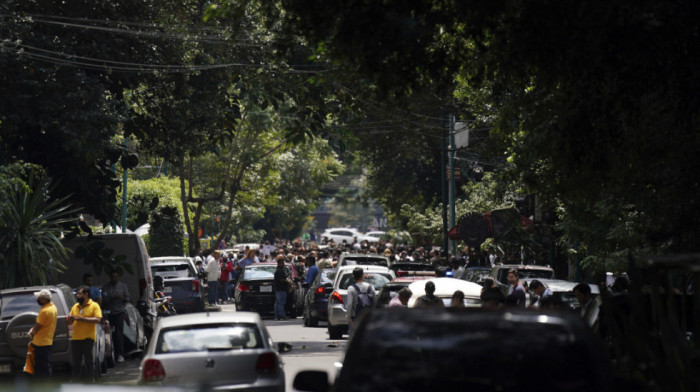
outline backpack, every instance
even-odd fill
[[[363,312],[368,310],[373,307],[373,298],[374,296],[369,287],[365,293],[361,292],[360,288],[357,284],[353,283],[352,285],[358,293],[358,297],[356,302],[354,305],[354,313],[352,319],[354,320],[360,316]]]

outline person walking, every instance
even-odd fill
[[[218,293],[219,279],[221,274],[221,270],[219,262],[220,251],[216,250],[210,255],[211,258],[206,266],[207,279],[208,283],[208,300],[210,306],[215,306],[217,303]]]
[[[102,287],[103,301],[103,308],[109,312],[108,319],[112,327],[112,336],[117,363],[124,363],[124,326],[126,310],[126,305],[129,301],[130,297],[128,287],[123,283],[119,281],[120,275],[117,270],[110,271],[110,282],[106,284]]]
[[[90,299],[90,286],[83,285],[78,288],[76,295],[78,302],[73,306],[67,319],[68,325],[73,324],[73,332],[71,340],[72,362],[72,382],[76,382],[80,377],[82,359],[84,359],[87,371],[86,375],[88,382],[94,382],[95,368],[95,359],[93,356],[93,349],[97,336],[97,324],[101,322],[102,318],[102,313],[99,305]]]
[[[350,335],[353,330],[355,320],[360,316],[363,311],[368,310],[371,305],[376,294],[374,286],[364,281],[364,270],[360,267],[353,268],[353,276],[355,283],[349,286],[347,290],[347,310],[346,315],[348,323],[348,334]]]
[[[507,278],[509,285],[508,291],[506,295],[506,299],[510,298],[511,304],[521,308],[526,308],[526,294],[525,289],[522,284],[519,283],[519,277],[518,272],[515,268],[508,270]]]
[[[287,320],[285,309],[286,302],[289,289],[288,276],[285,265],[285,257],[279,254],[276,259],[277,261],[277,266],[274,273],[274,287],[275,293],[274,314],[275,320]]]
[[[35,377],[45,379],[51,377],[50,358],[57,321],[57,309],[55,305],[51,300],[52,299],[50,291],[46,289],[34,293],[38,303],[41,307],[39,314],[37,316],[35,325],[29,331],[29,335],[31,339],[31,345],[34,350],[34,373]]]
[[[530,304],[530,308],[538,309],[542,308],[542,302],[546,300],[549,297],[553,295],[552,291],[547,287],[545,287],[543,283],[536,279],[533,279],[530,283],[530,290],[533,295],[532,296],[535,300]]]

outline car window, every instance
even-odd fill
[[[518,271],[519,279],[553,279],[553,271],[547,270],[535,270],[519,269]],[[508,269],[504,268],[498,271],[497,280],[504,284],[508,284],[507,277],[508,273]]]
[[[193,277],[195,276],[189,265],[185,264],[178,265],[152,265],[151,268],[153,274],[165,278],[180,278]]]
[[[3,295],[0,310],[0,318],[4,320],[10,319],[19,314],[25,312],[34,312],[39,313],[40,307],[35,296],[31,293],[25,293],[7,294]],[[52,300],[56,306],[58,316],[65,316],[65,309],[59,304],[62,304],[59,293],[52,292]]]
[[[378,291],[387,283],[391,281],[392,277],[387,273],[366,273],[364,276],[364,281],[368,283],[372,284],[376,291]],[[339,284],[339,289],[347,289],[350,285],[354,283],[354,279],[352,273],[348,273],[341,276]]]
[[[524,324],[514,327],[508,323],[483,325],[472,325],[465,329],[463,324],[426,319],[427,320],[394,320],[370,325],[355,336],[346,356],[339,380],[336,384],[343,392],[348,384],[353,390],[370,391],[392,390],[411,391],[503,390],[512,391],[528,389],[534,385],[546,385],[546,391],[595,391],[595,365],[590,350],[567,327],[555,324]]]
[[[271,265],[267,266],[260,266],[252,267],[250,266],[246,267],[244,274],[243,279],[273,279],[276,268],[276,265]],[[295,276],[292,271],[291,267],[289,265],[285,265],[287,272],[288,276],[293,277]]]
[[[321,284],[332,283],[335,279],[337,272],[338,271],[330,271],[322,270],[318,279],[320,285]]]
[[[161,332],[158,338],[156,349],[156,354],[207,351],[219,351],[264,348],[259,328],[254,324],[231,324],[196,326],[183,326],[175,328],[170,328]]]

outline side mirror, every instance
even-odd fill
[[[321,392],[325,392],[329,390],[328,374],[324,371],[316,371],[308,370],[299,372],[295,377],[293,383],[293,388],[298,391]]]
[[[290,352],[292,349],[292,344],[284,342],[280,342],[279,344],[278,342],[278,351],[281,353]]]

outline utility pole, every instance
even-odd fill
[[[450,170],[449,187],[450,221],[450,228],[454,227],[456,223],[455,213],[456,215],[455,200],[455,167],[454,162],[456,146],[455,143],[455,118],[453,114],[449,114],[449,162]],[[454,257],[456,254],[456,243],[454,240],[450,240],[450,252]]]
[[[442,235],[443,241],[442,248],[443,252],[448,250],[448,238],[447,215],[447,182],[446,173],[447,165],[446,167],[447,144],[446,139],[448,136],[446,133],[441,139],[441,163],[440,170],[441,174],[442,202],[442,220],[443,226]]]
[[[122,199],[122,233],[126,233],[127,227],[127,190],[128,170],[124,168],[123,170]],[[128,138],[124,138],[124,147],[125,151],[128,150]]]

